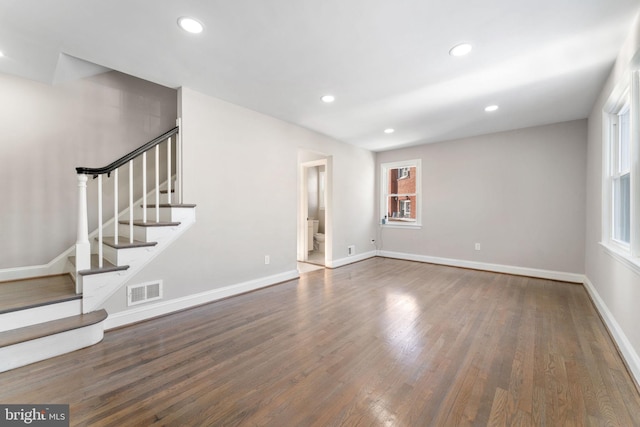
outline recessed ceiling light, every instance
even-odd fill
[[[396,131],[392,128],[388,128],[384,130],[384,133],[389,134],[393,133]]]
[[[182,17],[178,19],[178,23],[179,27],[186,31],[190,33],[197,34],[202,32],[204,28],[203,24],[196,20],[192,18],[188,17]]]
[[[321,100],[326,103],[331,103],[335,101],[335,97],[332,95],[325,95],[321,97]]]
[[[0,51],[0,57],[3,57],[4,55],[2,51]]]
[[[484,108],[485,112],[493,112],[499,109],[499,106],[497,105],[490,105]]]
[[[452,56],[463,56],[468,54],[472,49],[472,45],[468,43],[462,43],[455,46],[450,49],[449,54]]]

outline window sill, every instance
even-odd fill
[[[606,253],[629,268],[634,272],[640,276],[640,258],[636,258],[625,252],[611,245],[604,242],[600,242],[600,244],[604,249]]]
[[[379,225],[383,228],[398,229],[421,229],[422,227],[421,225],[417,224],[391,224],[387,223],[385,224],[381,224]]]

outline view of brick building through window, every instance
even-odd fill
[[[388,199],[387,204],[388,210],[387,215],[388,221],[407,222],[416,222],[416,167],[401,167],[388,170]]]

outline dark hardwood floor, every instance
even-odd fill
[[[491,425],[582,426],[591,425],[632,426],[640,423],[640,398],[613,344],[582,286],[558,282],[380,258],[376,258],[333,270],[313,271],[296,280],[107,333],[103,342],[95,346],[15,370],[0,374],[0,403],[70,403],[71,425],[120,426],[170,425],[175,426],[408,426]]]

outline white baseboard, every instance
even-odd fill
[[[24,279],[43,276],[61,274],[65,272],[66,263],[68,262],[68,257],[74,254],[75,247],[68,249],[53,260],[47,264],[12,268],[0,269],[0,282]]]
[[[287,272],[261,278],[200,293],[158,303],[144,306],[140,306],[133,309],[109,315],[105,322],[105,329],[107,330],[138,322],[214,301],[258,289],[298,278],[299,274],[297,270]]]
[[[481,270],[502,273],[525,276],[576,283],[584,283],[584,275],[580,274],[521,267],[462,260],[436,257],[396,252],[380,250],[377,255],[383,257],[414,261],[443,265]]]
[[[331,260],[327,262],[326,267],[331,268],[336,268],[344,266],[353,263],[361,261],[366,259],[375,257],[377,254],[376,250],[363,253],[335,260]]]
[[[640,384],[640,357],[631,344],[626,335],[605,303],[588,277],[584,277],[584,285],[596,307],[600,315],[604,321],[622,356],[631,374],[634,378],[636,384]]]

